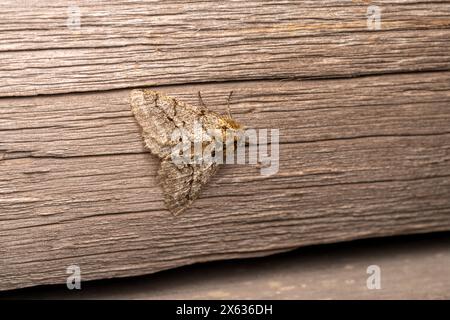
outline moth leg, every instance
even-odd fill
[[[201,93],[202,92],[198,91],[198,97],[200,105],[204,108],[206,108],[206,106],[202,98]]]
[[[234,91],[230,91],[227,101],[227,110],[229,118],[232,119],[231,111],[230,106],[230,102],[233,92]]]

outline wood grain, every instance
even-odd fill
[[[0,99],[0,234],[0,290],[52,283],[65,283],[67,265],[76,264],[81,267],[84,280],[144,274],[202,261],[264,255],[305,245],[385,235],[450,230],[450,72],[429,73],[362,77],[358,80],[262,81],[164,87],[165,92],[191,103],[196,102],[196,91],[201,90],[206,104],[215,111],[224,111],[228,92],[234,90],[232,111],[236,119],[252,128],[280,128],[280,171],[272,177],[262,177],[257,168],[247,165],[231,165],[222,168],[190,210],[176,219],[165,209],[156,179],[157,160],[143,149],[138,127],[128,105],[129,90],[50,96]]]
[[[409,0],[374,1],[382,10],[382,29],[378,31],[367,30],[366,1],[316,0],[265,2],[255,0],[218,3],[214,1],[75,1],[81,12],[81,28],[73,29],[67,28],[68,8],[74,1],[3,0],[0,7],[0,96],[24,96],[158,85],[237,80],[326,77],[349,77],[361,75],[439,70],[450,70],[450,0],[428,2]]]
[[[179,268],[151,275],[130,278],[87,282],[82,283],[82,290],[70,290],[64,285],[41,287],[10,291],[0,292],[0,299],[180,299],[372,299],[450,299],[450,250],[450,233],[445,233],[403,237],[392,237],[359,241],[322,246],[310,246],[286,253],[258,259],[248,259],[217,262]],[[380,267],[381,289],[368,289],[366,283],[368,277],[367,268],[372,264]]]

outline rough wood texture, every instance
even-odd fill
[[[67,28],[68,8],[74,1],[2,0],[0,8],[0,96],[21,96],[109,89],[168,84],[250,79],[333,77],[425,70],[450,70],[450,1],[427,2],[410,0],[375,1],[382,9],[382,30],[374,32],[367,29],[366,19],[367,1],[318,0],[267,2],[254,0],[226,2],[208,1],[158,1],[154,2],[128,1],[76,1],[81,11],[81,29]]]
[[[224,111],[228,91],[235,90],[232,108],[235,118],[252,128],[281,128],[280,172],[270,178],[259,176],[259,169],[246,165],[224,167],[189,211],[176,218],[165,210],[156,180],[157,160],[143,149],[139,131],[128,105],[128,90],[27,98],[5,98],[0,100],[0,151],[0,196],[0,286],[2,290],[40,284],[65,282],[67,265],[75,264],[81,267],[84,280],[144,274],[195,262],[237,257],[258,256],[313,243],[325,243],[366,237],[450,229],[450,72],[363,77],[357,80],[263,81],[169,87],[164,91],[191,103],[195,103],[197,90],[201,90],[206,104],[214,111]]]
[[[180,268],[148,276],[82,283],[82,290],[68,290],[65,285],[17,290],[0,293],[0,299],[157,299],[343,299],[450,299],[450,233],[368,240],[333,245],[304,247],[291,252],[262,259],[252,259],[224,261]],[[368,275],[366,271],[369,265],[378,265],[381,271],[381,290],[369,290],[366,285]]]

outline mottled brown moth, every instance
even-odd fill
[[[165,205],[175,216],[186,210],[199,195],[202,188],[217,171],[219,165],[218,161],[195,161],[195,151],[191,157],[191,161],[179,163],[173,160],[173,151],[179,141],[174,141],[173,137],[176,130],[183,130],[192,142],[196,139],[195,125],[199,122],[202,136],[208,136],[212,132],[221,133],[223,137],[228,136],[238,137],[243,127],[230,116],[222,116],[207,109],[203,103],[199,106],[190,105],[155,91],[143,89],[132,90],[130,97],[131,109],[142,130],[142,134],[145,145],[153,155],[158,156],[161,162],[158,174],[164,197]],[[223,146],[225,150],[230,140],[225,138],[221,141],[229,141]],[[234,137],[232,143],[236,142]]]

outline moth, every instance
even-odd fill
[[[195,140],[194,124],[201,123],[201,135],[208,134],[211,130],[225,134],[235,134],[234,137],[239,137],[243,127],[231,117],[230,112],[226,117],[207,109],[203,102],[199,93],[200,106],[191,105],[156,91],[145,89],[131,90],[130,99],[131,109],[142,130],[142,135],[145,145],[151,153],[160,159],[160,167],[158,171],[159,180],[163,191],[165,205],[172,214],[178,215],[187,209],[199,195],[202,188],[218,170],[219,163],[214,161],[196,161],[181,163],[173,161],[172,153],[178,142],[173,140],[174,132],[182,129],[192,141]],[[237,143],[235,138],[232,143]],[[222,146],[226,149],[227,145]]]

